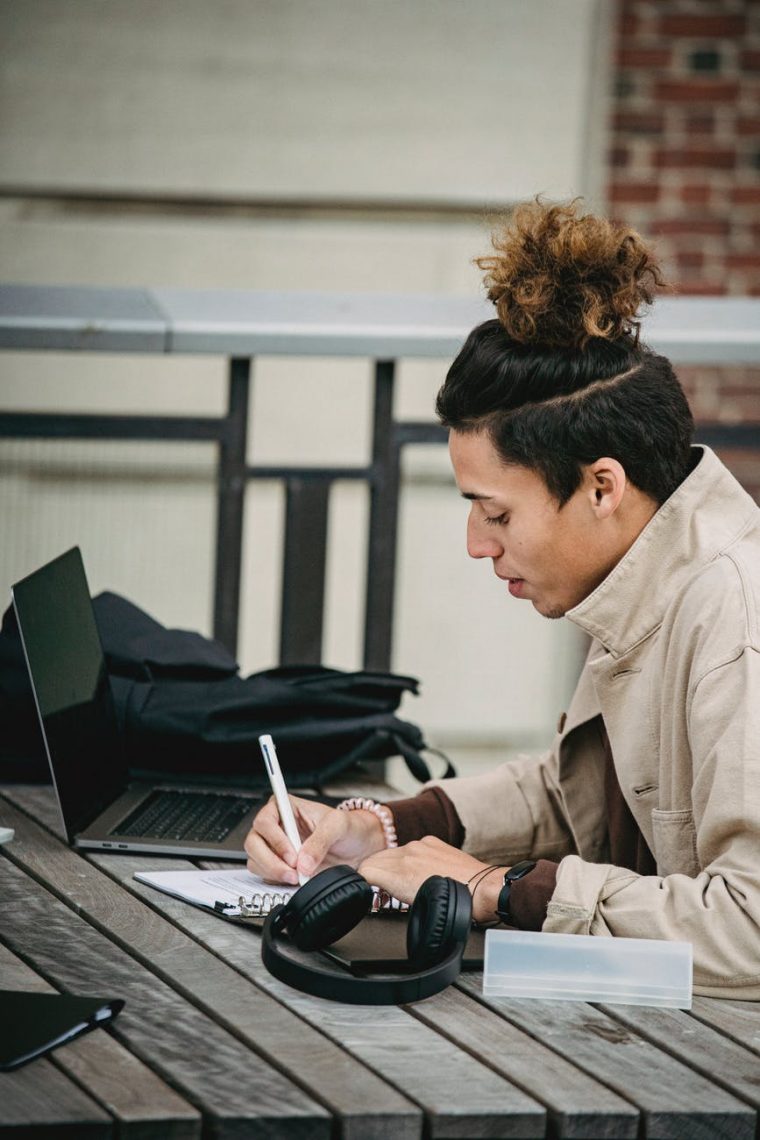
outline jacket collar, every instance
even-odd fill
[[[687,581],[712,560],[743,531],[758,508],[710,448],[703,446],[693,449],[702,453],[697,465],[655,514],[617,565],[590,595],[567,613],[567,617],[601,643],[613,657],[623,656],[658,628],[672,599],[681,591]]]

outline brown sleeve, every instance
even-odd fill
[[[412,840],[428,836],[434,836],[455,847],[462,847],[465,831],[452,802],[438,786],[425,789],[415,796],[389,802],[386,806],[391,809],[396,827],[399,845],[403,845]]]
[[[387,803],[393,813],[399,845],[432,834],[453,846],[461,847],[464,841],[465,831],[452,802],[439,787],[425,789],[416,796]],[[554,892],[559,863],[541,859],[531,872],[513,884],[510,893],[510,908],[517,927],[524,930],[541,931],[548,905]]]
[[[546,916],[547,907],[555,888],[559,863],[540,859],[533,870],[513,883],[509,897],[509,908],[519,930],[540,931]]]

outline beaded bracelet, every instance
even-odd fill
[[[377,816],[382,825],[386,848],[393,848],[398,847],[398,840],[392,812],[388,807],[368,798],[354,797],[345,800],[337,805],[338,810],[368,810]]]

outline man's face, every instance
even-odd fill
[[[491,558],[496,575],[505,582],[512,597],[530,600],[537,611],[548,618],[559,618],[590,594],[611,570],[620,557],[597,508],[601,494],[592,470],[586,470],[581,486],[561,509],[539,473],[519,465],[504,465],[486,432],[463,433],[450,431],[449,450],[460,493],[471,502],[467,531],[467,550],[472,558]]]

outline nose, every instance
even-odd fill
[[[476,516],[473,509],[468,516],[467,531],[467,550],[470,557],[475,558],[488,558],[497,559],[503,552],[503,545],[498,536],[489,530],[488,525]]]

